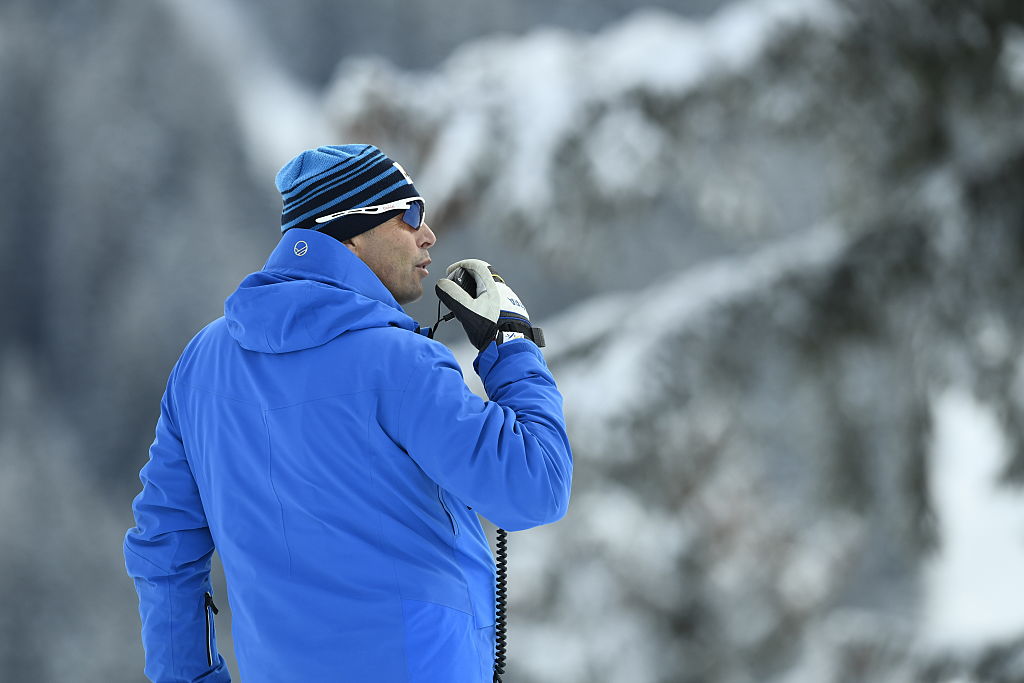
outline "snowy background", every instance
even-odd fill
[[[967,683],[1024,681],[1024,153],[1024,7],[1014,0],[682,0],[641,5],[628,0],[546,2],[271,0],[6,0],[0,7],[0,156],[3,160],[0,307],[0,679],[45,683],[142,681],[136,594],[124,571],[121,546],[168,372],[184,344],[210,319],[241,278],[261,266],[280,233],[275,170],[300,149],[322,143],[373,142],[403,163],[428,198],[437,264],[477,255],[497,265],[548,333],[547,359],[564,391],[576,462],[573,504],[564,522],[511,536],[510,683]],[[430,294],[409,309],[421,322],[431,321],[437,304]],[[439,335],[468,360],[459,328],[451,323]],[[227,650],[227,609],[217,620]]]

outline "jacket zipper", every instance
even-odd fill
[[[443,509],[448,517],[452,527],[453,534],[457,536],[459,532],[457,523],[455,518],[445,502],[443,496],[443,492],[440,486],[437,486],[437,492],[438,498]]]
[[[212,667],[214,663],[213,632],[213,619],[211,615],[211,610],[214,616],[220,612],[214,603],[211,592],[205,592],[204,608],[206,627],[206,648],[207,652],[208,666]]]

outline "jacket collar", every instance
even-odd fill
[[[408,316],[373,271],[342,244],[329,236],[307,229],[292,229],[287,232],[273,252],[263,269],[248,276],[225,302],[225,316],[229,333],[246,349],[269,353],[282,353],[319,346],[346,332],[374,327],[393,326],[422,333],[414,320]]]
[[[372,270],[339,241],[332,237],[314,230],[296,228],[286,231],[262,270],[282,275],[290,279],[311,280],[346,289],[351,289],[367,297],[381,302],[404,314],[404,310]]]

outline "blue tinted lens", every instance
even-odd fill
[[[411,228],[417,229],[421,226],[424,218],[424,207],[422,202],[416,201],[407,208],[403,215],[403,221],[407,223]]]

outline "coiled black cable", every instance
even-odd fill
[[[496,604],[495,627],[495,655],[493,683],[502,683],[501,677],[504,671],[507,647],[507,531],[498,527],[496,534]],[[432,339],[441,324],[456,316],[453,312],[441,316],[441,302],[438,300],[438,319],[426,335]],[[453,273],[453,278],[472,296],[476,297],[475,284],[471,285],[462,277],[457,277]]]
[[[507,533],[504,529],[498,528],[496,534],[496,610],[494,683],[501,683],[501,676],[504,672],[504,668],[507,648]]]

